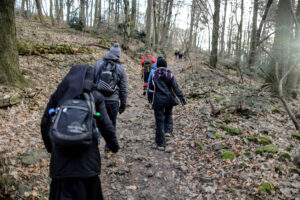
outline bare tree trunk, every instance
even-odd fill
[[[60,22],[63,22],[63,16],[64,18],[63,11],[63,0],[60,0],[59,14]]]
[[[161,23],[161,0],[158,0],[158,6],[157,19],[155,33],[155,40],[156,48],[155,46],[156,50],[155,48],[156,51],[158,47],[159,49],[159,40],[161,29],[160,31]]]
[[[157,9],[156,5],[156,1],[154,0],[153,3],[153,38],[152,42],[153,40],[153,45],[151,45],[155,48],[153,49],[157,49],[157,45],[156,41],[157,41],[156,37],[158,37],[157,26],[157,12],[156,14]]]
[[[55,22],[53,14],[53,2],[54,1],[50,0],[50,15],[52,26],[55,26]]]
[[[258,45],[260,40],[261,32],[263,27],[263,23],[264,24],[268,14],[270,8],[273,2],[273,0],[268,0],[263,16],[258,29],[257,32],[257,37],[256,35],[257,40],[256,44]]]
[[[21,8],[22,12],[26,11],[24,10],[25,6],[25,0],[22,0]]]
[[[272,54],[279,64],[278,72],[279,80],[284,75],[288,68],[290,56],[290,36],[292,28],[292,16],[290,11],[291,1],[292,0],[280,0],[278,4],[278,7],[276,13],[276,19],[275,34],[274,43],[272,49]],[[270,76],[274,78],[274,71],[275,73],[274,64],[275,66],[274,61],[269,62],[270,72]],[[271,80],[266,80],[267,82]]]
[[[227,16],[227,8],[228,0],[225,0],[224,14],[222,26],[221,40],[220,44],[221,42],[221,46],[220,55],[222,56],[224,55],[225,43],[224,39],[225,35],[226,18]]]
[[[186,51],[185,50],[185,54],[189,55],[188,54],[190,53],[191,45],[192,47],[193,35],[194,27],[195,15],[196,7],[195,3],[196,5],[196,0],[194,0],[192,1],[191,10],[191,19],[190,23],[189,36],[189,40]]]
[[[91,6],[89,15],[90,17],[90,25],[92,28],[93,22],[93,12],[94,4],[93,6],[94,2],[95,1],[91,0],[91,4],[90,8]]]
[[[99,10],[99,4],[98,6],[99,2],[98,0],[95,0],[95,4],[94,17],[93,27],[96,28],[97,26],[97,22],[99,13],[98,8]]]
[[[86,18],[85,22],[86,26],[89,26],[89,11],[88,13],[89,7],[89,1],[87,0],[85,0],[85,18]]]
[[[130,36],[133,37],[134,31],[136,27],[136,12],[137,2],[136,0],[132,0],[132,6],[131,13],[131,17],[130,30],[131,28],[130,32]]]
[[[251,39],[251,45],[249,59],[248,64],[248,68],[251,69],[252,69],[254,64],[255,64],[256,49],[257,43],[256,45],[257,40],[256,35],[257,37],[257,25],[258,7],[258,0],[254,0],[253,18],[252,28]]]
[[[115,5],[115,25],[116,29],[117,29],[119,22],[119,13],[120,15],[119,11],[120,5],[120,0],[116,0]]]
[[[163,50],[164,49],[166,48],[166,42],[168,41],[169,33],[170,24],[172,15],[173,5],[173,0],[168,0],[167,3],[168,3],[167,8],[168,11],[164,14],[166,14],[165,22],[163,28],[163,33],[161,38],[162,42],[161,42]]]
[[[44,24],[42,12],[41,7],[40,0],[35,0],[36,4],[37,12],[38,10],[38,15],[40,19],[40,21],[43,25]]]
[[[29,85],[20,72],[19,67],[19,61],[17,44],[16,33],[15,13],[14,10],[15,0],[0,0],[0,30],[1,34],[0,41],[0,84],[19,86],[22,87]]]
[[[130,7],[129,9],[129,0],[123,0],[124,4],[124,12],[125,16],[124,29],[123,44],[123,48],[126,49],[128,49],[129,37],[129,33],[130,29],[129,24],[130,20],[129,11]]]
[[[233,15],[231,14],[229,25],[228,29],[229,31],[228,37],[227,48],[227,57],[231,57],[231,53],[232,49],[231,50],[232,44],[232,33],[233,29],[232,31],[233,27]],[[231,11],[232,13],[232,10]]]
[[[55,0],[55,15],[57,23],[58,25],[60,20],[59,8],[59,4],[58,0]]]
[[[86,24],[85,9],[85,0],[80,0],[80,19],[81,23],[85,26]]]
[[[74,0],[67,0],[66,4],[67,6],[67,22],[70,22],[70,17],[71,7],[73,3]]]
[[[214,0],[215,12],[214,10],[213,20],[213,24],[212,41],[212,49],[210,57],[210,65],[215,68],[216,68],[218,59],[218,48],[219,30],[219,22],[220,4],[220,0]]]
[[[97,29],[99,29],[101,24],[102,19],[101,15],[102,9],[102,0],[99,0],[98,10],[97,25]]]
[[[147,0],[148,4],[147,2],[147,7],[146,18],[147,16],[146,25],[146,48],[149,49],[150,49],[151,45],[151,20],[152,8],[153,4],[152,6],[152,0]]]

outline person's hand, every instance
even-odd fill
[[[119,114],[121,114],[125,111],[126,107],[126,104],[121,104],[121,106],[119,108]]]
[[[186,110],[186,105],[182,105],[183,109]]]

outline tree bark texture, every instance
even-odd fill
[[[35,0],[36,4],[37,12],[38,10],[38,15],[40,19],[40,21],[43,25],[44,24],[42,12],[41,7],[40,0]]]
[[[99,1],[98,8],[98,12],[97,16],[98,14],[97,21],[97,29],[99,29],[101,24],[102,19],[101,15],[102,9],[102,0],[97,0]]]
[[[85,27],[86,22],[85,11],[85,0],[80,0],[80,20]]]
[[[94,15],[94,19],[93,26],[94,28],[97,27],[97,23],[99,14],[99,1],[97,0],[95,0],[95,6]]]
[[[258,0],[254,0],[253,17],[252,29],[251,34],[251,43],[249,59],[248,64],[248,68],[251,69],[252,69],[253,65],[255,65],[256,48],[257,36],[257,25],[258,7]]]
[[[59,18],[60,22],[63,22],[63,16],[64,18],[63,9],[63,0],[59,0],[61,1],[58,3],[60,3],[59,10]]]
[[[290,49],[290,38],[293,24],[292,23],[292,16],[290,11],[291,1],[292,0],[280,0],[278,4],[278,7],[276,13],[276,19],[275,34],[274,43],[272,49],[272,54],[279,64],[279,70],[278,74],[279,78],[280,79],[284,73],[288,70],[289,61],[290,55],[289,57]],[[274,71],[275,73],[274,65],[275,67],[274,61],[271,61],[269,65],[269,69],[270,75],[274,77]]]
[[[214,12],[213,19],[213,23],[212,40],[212,48],[210,58],[210,65],[215,68],[216,68],[218,59],[218,48],[219,30],[219,23],[220,5],[220,0],[214,0],[215,11]]]
[[[225,47],[225,40],[224,42],[225,34],[226,21],[227,13],[227,8],[228,0],[225,0],[224,14],[222,26],[221,39],[220,44],[221,42],[221,46],[220,55],[222,56],[224,55]]]
[[[129,9],[129,0],[123,0],[124,4],[124,10],[125,20],[124,25],[123,42],[123,47],[124,49],[128,49],[129,37],[129,33],[130,29],[129,24],[130,20],[129,11],[130,7]]]
[[[54,1],[50,0],[50,14],[51,22],[52,26],[55,26],[55,22],[53,14],[53,2]]]
[[[15,15],[14,10],[15,0],[0,0],[0,30],[1,34],[0,41],[1,48],[0,49],[0,84],[12,85],[19,86],[26,86],[27,82],[21,74],[19,70],[19,66],[18,53],[16,35],[16,30]]]
[[[268,0],[265,10],[260,23],[259,27],[257,31],[257,35],[256,37],[257,41],[256,44],[258,45],[259,43],[262,30],[264,24],[266,20],[268,13],[273,2],[273,0]]]
[[[55,15],[57,23],[58,25],[59,23],[60,16],[59,9],[59,0],[55,0]]]
[[[161,45],[164,50],[166,47],[166,42],[168,41],[170,25],[171,21],[172,14],[173,8],[173,2],[175,1],[171,0],[167,0],[166,10],[165,15],[166,15],[164,19],[163,30],[162,28]]]
[[[187,48],[185,53],[188,54],[189,54],[189,53],[191,49],[193,39],[194,25],[195,18],[196,6],[196,0],[194,0],[192,1],[191,10],[191,18],[190,25],[189,34],[189,38]]]
[[[147,17],[146,24],[146,48],[149,49],[150,49],[151,45],[151,26],[152,22],[151,24],[152,19],[151,21],[152,9],[152,0],[147,0],[147,4],[146,17]]]
[[[130,29],[131,29],[130,32],[131,37],[133,37],[134,31],[136,27],[136,12],[137,2],[136,0],[132,0],[131,16]]]

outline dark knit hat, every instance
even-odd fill
[[[157,60],[157,67],[167,67],[167,63],[165,59],[163,58],[161,58]]]
[[[120,58],[121,54],[121,50],[119,44],[120,43],[115,43],[110,49],[110,53],[111,53],[119,58]]]
[[[163,58],[164,58],[162,54],[160,54],[157,58],[157,60]]]
[[[148,49],[145,53],[145,55],[151,55],[151,53]]]

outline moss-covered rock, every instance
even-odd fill
[[[274,187],[271,183],[267,182],[266,182],[262,183],[262,185],[258,188],[258,192],[263,193],[268,192],[266,193],[270,193],[273,189],[274,191]]]
[[[296,133],[293,133],[292,136],[293,137],[298,140],[300,140],[300,134]]]
[[[264,152],[262,148],[258,148],[257,150],[256,148],[256,154],[261,155],[263,155],[263,151]]]
[[[264,148],[264,152],[273,153],[271,154],[278,152],[278,146],[274,145],[266,145]]]
[[[221,153],[221,158],[224,160],[228,160],[226,159],[233,160],[235,157],[235,153],[231,151],[225,151]]]
[[[232,136],[241,135],[241,132],[236,128],[230,127],[223,125],[221,125],[220,128],[225,131],[226,131],[226,133]]]
[[[283,160],[288,159],[286,160],[291,160],[291,158],[290,154],[286,153],[287,152],[282,152],[279,157],[279,160]]]
[[[259,136],[259,142],[264,145],[267,145],[272,143],[272,140],[270,138],[262,136]]]

